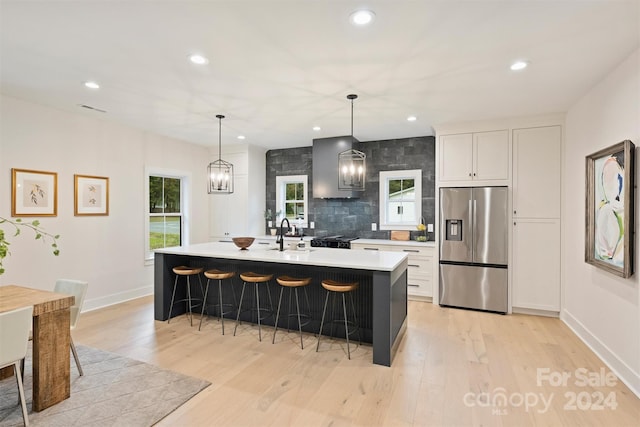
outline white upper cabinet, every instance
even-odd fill
[[[481,181],[498,184],[492,181],[509,181],[510,151],[509,134],[507,130],[498,131],[443,135],[439,136],[439,180],[448,182],[455,181],[463,182],[476,181]]]
[[[541,127],[513,130],[514,168],[513,191],[513,213],[515,217],[524,218],[560,218],[561,160],[561,143],[562,135],[560,126]]]

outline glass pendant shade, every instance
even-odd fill
[[[219,120],[219,141],[218,160],[211,162],[208,166],[208,194],[224,193],[228,194],[233,192],[233,185],[234,181],[233,168],[232,164],[221,159],[221,120],[226,116],[220,115],[215,115]]]
[[[366,163],[366,155],[361,151],[352,148],[338,154],[338,190],[365,191]],[[351,146],[354,141],[353,132],[353,101],[358,96],[354,94],[350,94],[346,96],[351,102]]]
[[[366,157],[365,153],[354,149],[350,149],[340,153],[338,157],[339,183],[338,188],[341,190],[347,190],[364,191],[365,187],[366,165]]]

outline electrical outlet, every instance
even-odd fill
[[[427,231],[429,232],[433,232],[434,230],[433,224],[427,224]]]
[[[373,231],[377,231],[377,224],[375,223],[371,223],[371,230]]]
[[[310,224],[310,228],[313,229],[315,228],[315,222],[311,221]]]

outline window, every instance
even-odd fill
[[[307,175],[299,175],[295,176],[276,176],[276,210],[281,212],[279,219],[285,217],[293,224],[294,219],[296,225],[302,227],[307,227],[308,221],[308,199],[307,195],[308,189],[308,179]]]
[[[186,245],[185,218],[186,185],[188,178],[175,173],[170,174],[152,171],[147,173],[148,181],[148,214],[146,238],[146,259],[153,259],[153,249]]]
[[[422,199],[421,176],[421,170],[404,170],[400,171],[381,171],[379,180],[380,190],[380,230],[413,230],[420,221],[422,208],[421,203]]]

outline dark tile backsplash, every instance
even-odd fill
[[[276,212],[276,175],[309,175],[309,221],[315,221],[315,229],[304,230],[306,235],[325,236],[338,234],[363,238],[389,239],[389,231],[371,231],[371,223],[379,224],[379,172],[393,170],[422,169],[422,206],[425,223],[435,223],[435,136],[419,137],[378,141],[360,142],[355,148],[364,152],[367,157],[367,178],[365,190],[358,199],[321,199],[313,198],[312,179],[312,146],[286,149],[270,150],[266,153],[266,208]],[[418,232],[413,230],[411,238],[414,239]],[[433,233],[428,233],[429,240],[433,240]]]

